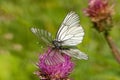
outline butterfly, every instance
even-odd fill
[[[68,55],[69,56],[74,57],[78,59],[82,59],[87,60],[88,58],[88,57],[85,53],[81,52],[78,48],[77,50],[76,44],[77,45],[82,42],[84,35],[84,31],[80,24],[78,23],[80,22],[78,14],[74,13],[76,12],[70,11],[72,12],[69,12],[63,21],[56,35],[55,39],[53,39],[51,33],[48,32],[42,29],[37,29],[39,28],[32,27],[31,30],[37,37],[43,41],[48,45],[52,45],[52,49],[54,50],[58,50],[59,52],[60,54],[56,54],[54,55],[59,55],[62,53],[64,53]]]

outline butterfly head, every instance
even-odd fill
[[[61,41],[53,40],[52,43],[53,44],[55,48],[60,49],[62,46],[62,42]]]

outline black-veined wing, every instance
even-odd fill
[[[48,65],[54,65],[65,62],[65,58],[64,57],[61,53],[61,51],[54,49],[52,49],[47,55],[45,59],[45,63]]]
[[[71,11],[72,12],[68,13],[63,22],[61,25],[61,26],[58,31],[56,36],[56,40],[58,41],[62,41],[62,44],[60,45],[65,46],[74,46],[82,42],[83,37],[84,35],[84,31],[80,24],[79,23],[79,17],[75,12]]]
[[[74,57],[78,59],[81,59],[88,60],[88,56],[87,55],[76,48],[77,49],[72,49],[72,48],[68,50],[61,50],[62,52],[72,57]]]
[[[32,33],[34,33],[36,37],[41,41],[39,42],[43,42],[47,45],[51,45],[53,38],[52,40],[52,36],[51,33],[48,32],[42,29],[34,28],[35,27],[31,28]]]

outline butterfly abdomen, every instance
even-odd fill
[[[69,48],[65,47],[62,46],[62,41],[57,41],[55,40],[51,43],[54,45],[54,49],[65,50],[69,50]]]

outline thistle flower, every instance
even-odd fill
[[[99,32],[103,32],[104,30],[104,36],[109,46],[110,47],[113,54],[116,60],[120,63],[120,52],[118,48],[114,42],[112,38],[109,33],[109,31],[113,25],[112,22],[112,16],[114,12],[113,10],[114,4],[113,6],[113,1],[111,0],[89,0],[88,7],[88,8],[84,10],[84,12],[86,15],[86,16],[90,17],[91,20],[94,25],[94,29],[95,27]],[[112,4],[109,3],[112,1]]]
[[[68,77],[69,73],[70,74],[74,67],[74,63],[70,61],[72,60],[69,59],[71,59],[70,57],[64,54],[62,54],[57,50],[53,50],[52,48],[48,48],[48,50],[42,55],[40,55],[38,64],[37,65],[39,69],[37,72],[35,72],[39,77],[41,80],[70,80]]]
[[[110,5],[109,0],[89,0],[88,7],[88,8],[84,10],[84,12],[86,15],[86,16],[90,17],[91,21],[93,22],[96,29],[101,32],[101,31],[108,30],[109,30],[112,25],[111,24],[112,20],[111,17],[113,13],[113,5]]]

